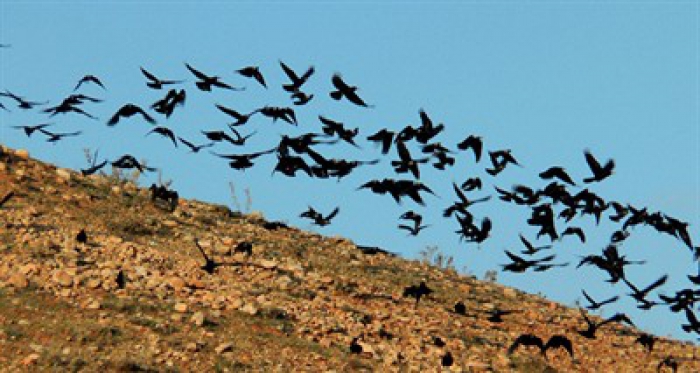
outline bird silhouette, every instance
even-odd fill
[[[212,87],[216,87],[236,91],[241,91],[245,88],[236,88],[225,83],[220,80],[220,77],[216,76],[210,76],[205,74],[186,63],[186,68],[199,79],[195,84],[200,90],[205,91],[211,91]]]
[[[243,125],[247,123],[252,115],[259,111],[254,111],[250,113],[246,114],[242,114],[235,110],[224,106],[219,104],[214,105],[221,111],[237,120],[229,125],[236,126]]]
[[[145,84],[150,88],[160,90],[165,85],[170,85],[183,83],[183,80],[166,80],[160,79],[142,67],[139,67],[142,73],[149,81]]]
[[[421,281],[419,285],[412,285],[405,288],[403,293],[403,297],[412,297],[416,299],[416,307],[420,300],[423,296],[427,296],[434,292],[428,287],[424,281]]]
[[[523,346],[530,346],[539,348],[540,353],[544,355],[545,351],[545,346],[543,340],[539,337],[533,334],[526,333],[519,336],[515,340],[508,349],[508,356],[515,352],[518,347]]]
[[[564,168],[558,166],[554,166],[544,171],[539,174],[540,178],[547,180],[551,179],[556,178],[570,185],[574,186],[576,185],[572,178],[567,174]]]
[[[85,230],[86,229],[81,229],[77,235],[76,236],[76,241],[81,244],[87,244],[88,238],[88,236]]]
[[[349,101],[356,105],[364,107],[374,107],[365,103],[356,93],[358,87],[347,85],[339,74],[334,74],[332,78],[332,83],[336,90],[331,92],[330,95],[334,100],[339,100],[345,97]]]
[[[613,160],[611,159],[606,162],[605,165],[601,166],[597,159],[594,157],[590,151],[586,150],[584,153],[586,161],[593,175],[590,177],[583,179],[584,183],[599,182],[603,180],[612,175],[615,164]]]
[[[209,274],[214,274],[217,268],[225,264],[221,263],[217,263],[212,260],[206,253],[205,251],[200,244],[198,239],[195,239],[195,244],[198,249],[202,255],[205,261],[205,264],[200,267],[203,270]]]
[[[267,150],[253,153],[243,154],[229,154],[227,155],[223,154],[211,153],[217,156],[223,158],[230,160],[229,166],[234,169],[242,170],[250,168],[254,166],[252,160],[266,154],[269,154],[275,151],[275,148]]]
[[[564,348],[573,360],[574,356],[573,346],[571,340],[567,337],[563,335],[553,335],[549,339],[544,346],[544,353],[545,357],[547,357],[546,353],[551,349]]]
[[[200,145],[196,145],[189,141],[181,137],[178,137],[179,140],[189,148],[190,148],[191,152],[196,153],[197,153],[204,148],[210,147],[214,145],[214,142],[209,143]]]
[[[116,283],[118,289],[124,289],[126,286],[126,277],[123,271],[124,270],[119,270],[115,279],[115,283]]]
[[[349,347],[350,352],[354,354],[360,354],[364,351],[363,350],[362,346],[358,343],[359,339],[358,337],[354,337],[351,342],[350,346]]]
[[[314,224],[322,227],[330,224],[332,219],[336,217],[339,212],[339,208],[337,207],[331,212],[325,216],[309,206],[307,211],[304,212],[299,216],[303,218],[308,218],[312,220]]]
[[[178,147],[177,141],[173,131],[166,127],[160,126],[158,126],[149,131],[146,135],[150,135],[151,133],[155,133],[167,138],[169,138],[173,144],[177,147]]]
[[[297,92],[292,93],[291,97],[293,101],[293,104],[299,106],[305,105],[313,99],[314,95],[312,94],[308,94],[304,92],[300,91],[295,91]]]
[[[114,167],[124,169],[131,169],[135,168],[141,173],[148,171],[155,171],[155,168],[146,167],[145,164],[139,163],[133,155],[126,154],[121,157],[115,161],[110,163]]]
[[[561,233],[561,237],[568,235],[575,235],[579,238],[582,243],[586,243],[586,238],[585,234],[581,228],[579,227],[575,227],[572,226],[568,227]]]
[[[502,266],[504,271],[508,271],[518,273],[526,272],[525,271],[530,268],[552,260],[556,257],[553,255],[547,256],[539,259],[531,260],[527,260],[516,255],[505,249],[506,254],[513,262]]]
[[[481,158],[483,149],[483,142],[481,137],[473,135],[470,135],[465,139],[457,145],[458,149],[463,150],[471,149],[474,153],[476,162],[479,162]]]
[[[551,249],[553,245],[547,245],[535,247],[534,245],[521,234],[519,234],[519,237],[521,241],[526,248],[526,250],[521,251],[521,253],[526,255],[530,255],[530,256],[535,254],[542,250]]]
[[[466,307],[464,303],[460,301],[458,301],[454,306],[454,312],[459,315],[466,315]]]
[[[647,351],[647,353],[651,353],[657,340],[657,338],[652,335],[646,333],[642,333],[635,339],[635,343],[638,343],[642,345]]]
[[[246,77],[255,79],[259,83],[264,87],[267,88],[265,80],[258,66],[248,66],[235,71],[239,74]]]
[[[115,126],[119,122],[121,118],[129,118],[137,114],[141,115],[144,120],[151,124],[155,124],[156,120],[146,113],[143,109],[136,105],[129,103],[127,103],[120,108],[107,122],[108,126]]]
[[[589,305],[585,307],[589,310],[594,310],[598,309],[607,304],[610,304],[616,302],[619,298],[618,296],[614,296],[610,298],[603,301],[598,302],[593,299],[585,290],[582,290],[583,295],[590,304],[591,305]]]
[[[279,61],[281,67],[285,73],[291,81],[291,83],[283,85],[283,89],[288,92],[294,93],[300,91],[301,87],[309,78],[313,74],[315,70],[313,66],[312,66],[300,77],[290,68],[285,64],[281,61]]]
[[[44,129],[39,129],[38,131],[44,134],[48,137],[46,142],[50,142],[55,143],[61,140],[66,137],[71,137],[78,136],[82,134],[82,131],[78,131],[65,133],[55,133],[48,131]]]
[[[441,358],[441,365],[444,367],[451,367],[454,363],[454,359],[451,353],[452,352],[447,351]]]
[[[176,107],[180,106],[184,106],[186,99],[187,94],[184,89],[178,90],[172,89],[168,91],[165,97],[157,101],[151,105],[151,108],[158,113],[163,114],[168,118],[172,115]]]
[[[43,124],[31,125],[26,125],[12,126],[12,128],[18,129],[22,129],[26,135],[27,137],[31,137],[33,133],[44,128],[48,127],[52,125],[52,123],[41,123]]]
[[[678,360],[674,357],[670,355],[662,359],[657,366],[657,372],[661,372],[662,368],[666,367],[670,368],[673,373],[677,372],[680,364]]]
[[[7,90],[4,92],[0,92],[0,97],[7,97],[12,99],[16,101],[18,105],[17,106],[22,109],[27,110],[33,109],[34,107],[44,105],[49,102],[44,102],[30,101]]]
[[[73,91],[76,91],[84,84],[90,83],[95,84],[99,86],[104,89],[106,89],[102,82],[101,82],[99,78],[93,75],[84,75],[79,81],[75,87]]]
[[[382,129],[374,134],[367,137],[367,140],[377,143],[381,144],[381,150],[382,154],[387,154],[391,147],[395,133],[386,129]]]
[[[296,116],[294,109],[287,107],[282,107],[266,106],[256,110],[262,115],[272,119],[274,124],[278,119],[280,119],[292,125],[298,125],[297,121]]]

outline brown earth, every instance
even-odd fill
[[[148,191],[108,176],[85,176],[31,159],[27,154],[4,148],[0,155],[0,198],[10,191],[16,193],[0,210],[0,371],[391,371],[556,372],[655,372],[661,360],[672,355],[680,364],[679,372],[700,372],[700,361],[694,359],[697,349],[691,344],[660,338],[651,354],[634,341],[641,332],[621,325],[605,325],[594,340],[585,339],[575,332],[586,327],[578,310],[493,283],[489,283],[420,262],[382,254],[366,255],[347,239],[323,236],[294,229],[267,230],[261,216],[235,214],[225,207],[183,199],[174,213],[151,201]],[[507,355],[508,346],[522,333],[533,333],[546,340],[553,335],[566,335],[574,342],[574,360],[562,350],[549,351],[546,358],[528,346]],[[436,291],[418,304],[402,296],[404,287],[424,281]],[[210,275],[201,269],[203,260],[194,243],[196,238],[217,262],[227,263]],[[485,318],[493,308],[520,310],[500,323],[491,323]],[[252,257],[231,250],[242,241],[253,242]],[[448,351],[454,356],[454,366],[442,369],[440,358]],[[348,347],[356,336],[364,352],[352,355]],[[452,312],[457,300],[466,303],[466,316]],[[83,228],[88,234],[87,244],[76,243],[76,235]],[[122,289],[117,280],[120,270],[126,281]],[[438,348],[433,337],[439,337],[446,345]]]

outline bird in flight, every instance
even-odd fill
[[[339,207],[337,207],[331,212],[325,216],[309,206],[308,210],[299,215],[300,217],[305,218],[312,220],[314,224],[322,227],[330,224],[332,219],[336,217],[339,212]]]
[[[120,108],[109,120],[107,123],[108,126],[115,126],[119,122],[121,118],[128,118],[133,116],[137,114],[141,115],[143,119],[152,124],[156,123],[155,119],[146,113],[143,109],[136,105],[129,103],[127,103]]]
[[[590,177],[583,179],[584,183],[599,182],[603,180],[612,175],[615,165],[614,160],[610,159],[602,166],[589,150],[584,151],[586,161],[593,175]]]
[[[293,93],[300,91],[301,87],[309,78],[313,74],[315,70],[313,66],[309,67],[309,69],[300,77],[290,68],[284,63],[280,60],[280,66],[291,81],[291,83],[283,85],[283,89],[288,92]]]
[[[157,126],[159,127],[155,127],[150,131],[146,134],[146,136],[150,135],[152,133],[156,133],[162,136],[170,139],[175,146],[175,147],[179,147],[178,146],[175,135],[174,135],[173,131],[168,128],[161,126]]]
[[[149,81],[145,84],[150,88],[158,90],[161,89],[165,85],[179,84],[183,82],[182,80],[164,80],[160,79],[142,67],[139,67],[142,73]]]
[[[255,79],[259,83],[264,87],[267,88],[265,80],[258,66],[248,66],[235,71],[239,74],[246,77]]]
[[[598,302],[593,299],[585,290],[582,290],[583,295],[590,304],[591,305],[589,305],[585,307],[589,310],[594,310],[598,309],[607,304],[609,304],[617,301],[619,299],[618,295],[605,300]]]
[[[73,91],[76,91],[84,84],[90,83],[95,84],[99,86],[104,89],[106,89],[102,82],[101,82],[99,78],[93,75],[84,75],[78,82]]]
[[[339,100],[345,97],[349,101],[356,105],[364,107],[374,107],[365,103],[356,93],[358,87],[347,85],[339,74],[334,74],[332,78],[332,83],[336,90],[331,92],[330,95],[334,100]]]
[[[214,142],[209,143],[200,145],[196,145],[189,141],[183,138],[178,136],[178,139],[189,148],[190,148],[191,152],[196,153],[197,153],[204,148],[210,147],[214,145]]]
[[[33,133],[37,131],[52,125],[51,123],[41,123],[43,124],[33,125],[26,125],[12,126],[12,128],[18,129],[22,129],[26,135],[27,137],[31,137]]]
[[[205,91],[211,91],[212,87],[216,87],[236,91],[241,91],[245,88],[236,88],[225,83],[220,80],[220,77],[216,76],[209,76],[193,68],[193,67],[186,63],[186,68],[194,75],[199,79],[195,84],[200,90]]]

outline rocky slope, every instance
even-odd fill
[[[12,190],[15,195],[0,208],[0,371],[342,371],[523,371],[652,372],[670,355],[679,363],[679,371],[700,371],[700,361],[694,359],[697,347],[660,337],[650,354],[635,341],[641,332],[614,323],[602,327],[596,339],[586,339],[575,332],[586,327],[579,311],[538,297],[418,262],[380,253],[368,255],[347,239],[323,236],[285,227],[276,229],[259,217],[231,213],[226,207],[181,199],[175,211],[151,201],[149,191],[106,176],[86,176],[31,159],[26,152],[3,148],[0,158],[0,199]],[[568,336],[574,344],[574,359],[562,349],[550,350],[545,358],[533,347],[523,347],[508,355],[507,349],[521,333],[532,333],[546,339],[557,334]],[[405,287],[425,281],[436,292],[418,302],[402,296]],[[216,263],[222,263],[211,275],[202,269],[204,261],[195,244],[196,239]],[[497,324],[486,320],[492,309],[518,310]],[[233,249],[242,242],[252,243],[252,256]],[[452,367],[440,366],[447,351],[455,358]],[[454,313],[454,304],[461,300],[466,306],[466,314]],[[352,339],[357,337],[362,353],[349,352]],[[84,228],[88,242],[78,243],[75,236]]]

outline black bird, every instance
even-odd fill
[[[137,114],[142,115],[143,119],[152,124],[156,123],[155,119],[146,113],[143,109],[136,105],[129,103],[123,106],[112,116],[108,122],[107,121],[108,126],[113,126],[117,124],[121,118],[128,118]]]
[[[340,100],[343,96],[349,101],[359,106],[368,107],[374,107],[369,105],[368,105],[356,94],[357,86],[350,86],[345,83],[340,75],[336,73],[332,78],[332,82],[336,90],[331,92],[330,95],[334,100]]]
[[[214,145],[214,142],[209,143],[200,145],[195,145],[192,143],[180,137],[177,138],[184,144],[191,149],[191,152],[196,153],[203,149],[204,148],[210,147]]]
[[[104,167],[108,162],[108,160],[106,160],[101,163],[91,165],[89,168],[80,170],[83,176],[87,176],[91,175],[95,173]],[[96,157],[92,159],[96,160]]]
[[[624,278],[624,266],[631,264],[644,264],[646,261],[632,261],[626,260],[624,255],[620,255],[615,245],[610,245],[603,250],[603,255],[589,255],[582,258],[577,267],[578,268],[585,264],[586,265],[595,265],[600,269],[605,271],[612,277],[606,282],[617,283],[620,279]]]
[[[454,306],[454,312],[457,314],[462,315],[466,315],[466,307],[464,303],[460,301],[458,301]]]
[[[174,89],[170,89],[164,98],[157,101],[150,106],[157,112],[163,114],[168,118],[172,115],[174,111],[177,106],[184,106],[186,99],[186,91],[182,89],[178,91]]]
[[[241,75],[249,78],[253,78],[264,87],[267,88],[267,86],[264,78],[261,72],[260,71],[258,66],[248,66],[243,68],[236,71],[237,73]]]
[[[612,322],[621,323],[623,322],[629,325],[634,327],[635,325],[630,318],[626,314],[622,313],[617,313],[612,316],[606,319],[600,324],[601,326],[608,323],[614,323]]]
[[[7,90],[4,92],[0,92],[0,96],[11,98],[17,102],[19,108],[26,110],[32,109],[36,106],[47,104],[49,102],[42,102],[30,101],[26,100],[22,97],[15,94]]]
[[[585,290],[582,290],[583,295],[590,304],[590,305],[585,307],[589,310],[594,310],[598,309],[607,304],[609,304],[617,301],[620,298],[617,296],[615,296],[600,302],[595,301],[589,294],[587,294]]]
[[[159,126],[154,128],[146,134],[146,136],[152,133],[156,133],[164,137],[166,137],[170,139],[175,146],[176,147],[178,147],[177,141],[175,136],[173,132],[168,128],[161,126]]]
[[[454,202],[451,206],[446,209],[443,214],[444,217],[450,217],[455,212],[459,212],[463,213],[467,211],[468,208],[474,204],[488,201],[491,197],[489,196],[477,199],[471,200],[468,198],[466,196],[457,185],[457,184],[453,182],[453,189],[459,199],[459,201]]]
[[[635,343],[639,343],[640,344],[647,350],[647,353],[649,353],[653,350],[655,342],[657,341],[657,338],[652,335],[645,333],[643,333],[636,338]]]
[[[81,244],[86,244],[88,239],[88,237],[86,231],[83,229],[81,229],[79,233],[76,236],[76,241]]]
[[[149,88],[159,90],[165,85],[179,84],[183,82],[182,80],[163,80],[158,78],[154,75],[146,70],[141,66],[140,69],[144,76],[149,80],[146,84]]]
[[[117,284],[117,288],[120,289],[124,289],[126,285],[126,277],[123,271],[124,270],[119,270],[119,271],[116,277],[115,282]]]
[[[292,93],[300,91],[301,87],[309,78],[313,74],[315,70],[313,66],[312,66],[300,77],[290,68],[280,60],[280,65],[285,73],[291,81],[291,84],[287,84],[283,85],[283,89],[288,92]]]
[[[663,367],[669,367],[672,371],[674,373],[678,371],[679,363],[679,361],[675,358],[670,355],[661,360],[657,367],[657,372],[660,372]]]
[[[433,336],[432,338],[433,340],[433,344],[437,347],[444,347],[446,344],[443,339],[437,336]]]
[[[428,157],[417,159],[413,159],[408,149],[403,140],[399,140],[395,141],[397,152],[399,156],[399,160],[390,162],[394,168],[395,172],[400,173],[411,172],[416,179],[420,179],[420,171],[418,167],[419,164],[428,162],[431,159]]]
[[[580,310],[581,314],[583,317],[587,325],[587,329],[583,330],[577,330],[577,333],[584,337],[588,339],[595,339],[596,335],[595,334],[599,327],[603,325],[605,322],[596,323],[589,319],[585,312],[581,308]]]
[[[236,135],[235,139],[227,134],[223,131],[201,131],[208,139],[215,142],[226,141],[234,145],[240,146],[244,145],[246,141],[256,133],[256,131],[244,137],[235,129],[231,128],[231,131]]]
[[[623,277],[623,281],[627,284],[632,291],[629,295],[637,301],[643,305],[650,303],[646,298],[650,292],[659,287],[663,285],[668,280],[668,275],[664,275],[658,279],[654,282],[645,288],[641,290],[625,278]]]
[[[0,208],[10,200],[14,195],[14,191],[10,191],[1,199],[0,200]]]
[[[542,250],[544,250],[552,248],[552,245],[548,245],[535,247],[532,243],[530,243],[521,233],[519,236],[521,241],[526,248],[526,250],[521,251],[522,254],[529,255],[533,255]]]
[[[546,352],[551,349],[559,348],[563,348],[567,351],[571,358],[575,357],[574,356],[573,346],[571,341],[568,337],[561,335],[555,335],[550,338],[544,346],[544,353],[546,358]]]
[[[501,323],[504,321],[502,317],[513,313],[517,311],[511,310],[507,310],[493,309],[489,311],[489,317],[486,319],[490,322],[495,323]]]
[[[243,241],[236,245],[237,246],[233,249],[234,253],[242,253],[248,256],[252,256],[253,252],[253,245],[252,243],[247,241]]]
[[[266,106],[257,110],[262,115],[273,119],[273,123],[280,119],[290,124],[298,126],[294,109],[287,107],[280,107]]]
[[[389,152],[395,133],[386,129],[382,129],[374,134],[367,137],[367,140],[377,143],[381,143],[382,154],[386,154]]]
[[[53,124],[49,123],[44,123],[42,124],[34,125],[30,125],[12,126],[12,128],[18,129],[22,129],[28,137],[32,137],[31,136],[35,131],[40,130],[49,126]]]
[[[311,207],[309,206],[308,210],[302,213],[300,217],[304,218],[308,218],[313,220],[313,224],[317,225],[322,227],[330,224],[332,219],[339,213],[339,208],[337,207],[330,213],[326,217]]]
[[[473,177],[475,178],[470,178],[463,182],[461,186],[461,189],[465,191],[471,191],[476,189],[481,190],[483,186],[481,179],[477,177]]]
[[[539,174],[540,178],[547,180],[554,178],[556,178],[573,186],[575,186],[575,183],[562,167],[555,166],[548,169],[544,171]]]
[[[258,152],[246,154],[231,154],[227,155],[211,153],[222,158],[229,159],[230,161],[229,166],[234,169],[243,170],[249,168],[253,166],[252,160],[266,154],[270,154],[276,150],[274,148],[269,150]]]
[[[280,172],[288,177],[292,177],[296,176],[296,172],[300,170],[304,172],[311,177],[313,174],[311,167],[305,162],[303,158],[297,156],[285,155],[278,155],[278,162],[274,169],[273,168],[273,173]]]
[[[489,156],[493,167],[489,169],[486,169],[486,172],[493,176],[495,176],[504,170],[508,164],[514,164],[520,166],[516,159],[512,156],[510,148],[505,150],[489,151]]]
[[[508,350],[508,355],[511,355],[518,347],[523,346],[533,346],[539,349],[540,353],[544,355],[545,351],[545,346],[543,340],[539,337],[533,334],[523,334],[516,338],[516,339],[511,345]]]
[[[219,76],[209,76],[193,68],[193,67],[186,63],[185,65],[189,71],[199,79],[195,84],[200,90],[205,91],[211,91],[212,87],[215,87],[237,91],[243,90],[243,88],[236,88],[229,85],[221,81]]]
[[[425,204],[420,194],[423,191],[435,195],[435,193],[423,183],[407,180],[382,179],[384,180],[372,180],[362,185],[359,189],[369,188],[373,192],[379,194],[384,194],[389,193],[397,203],[400,203],[402,197],[407,196],[417,203],[423,205]]]
[[[356,147],[360,147],[355,143],[354,139],[359,132],[359,128],[351,129],[345,128],[344,124],[319,115],[319,120],[324,124],[322,131],[327,135],[331,136],[336,135],[342,140]]]
[[[448,351],[442,356],[441,361],[441,365],[444,367],[450,367],[453,365],[454,361],[454,359],[451,353],[451,352]]]
[[[96,76],[92,75],[85,75],[85,76],[81,78],[74,89],[74,91],[78,90],[81,85],[85,83],[93,83],[99,86],[104,89],[106,89],[102,82]]]
[[[416,221],[415,220],[413,225],[401,224],[398,225],[398,228],[401,229],[408,231],[411,236],[417,236],[420,232],[422,230],[429,227],[431,225],[420,225],[420,222]]]
[[[81,132],[83,131],[78,131],[66,133],[53,133],[43,129],[39,129],[39,133],[40,132],[48,136],[47,141],[47,142],[51,142],[55,143],[55,142],[59,141],[65,137],[69,137],[78,136],[83,133]]]
[[[307,103],[313,99],[314,95],[312,94],[308,94],[304,92],[300,91],[296,91],[290,96],[293,100],[293,104],[299,106],[307,104]]]
[[[52,117],[57,114],[64,114],[69,112],[73,112],[81,114],[89,118],[93,119],[97,119],[96,117],[90,114],[78,106],[83,103],[83,99],[72,95],[62,101],[59,105],[45,109],[41,112],[50,113],[49,117]]]
[[[601,166],[594,156],[593,156],[589,150],[584,151],[585,157],[593,176],[582,180],[586,183],[599,182],[612,175],[615,165],[614,160],[611,159],[607,161],[605,165]]]
[[[136,168],[139,172],[143,173],[146,171],[154,171],[154,168],[147,167],[136,160],[137,159],[131,155],[128,154],[124,155],[116,161],[110,163],[112,166],[117,168],[128,169]]]
[[[415,306],[419,303],[421,297],[427,296],[434,291],[428,287],[424,281],[421,281],[419,286],[413,285],[409,286],[404,289],[403,296],[406,297],[414,297],[416,300]]]
[[[425,111],[422,108],[419,113],[421,120],[421,126],[417,128],[416,139],[419,143],[426,144],[434,137],[444,130],[444,124],[441,123],[435,126],[432,121]]]
[[[237,121],[229,125],[236,126],[246,124],[252,115],[258,112],[257,110],[247,114],[242,114],[235,110],[222,105],[216,104],[215,106],[221,111],[226,114],[234,118]]]
[[[457,145],[458,149],[463,150],[472,149],[474,153],[476,162],[479,162],[482,154],[483,145],[482,138],[474,135],[471,135]]]
[[[514,254],[507,250],[505,250],[506,255],[514,262],[502,266],[504,271],[508,271],[517,273],[521,273],[532,267],[539,265],[543,263],[548,262],[555,258],[555,255],[551,255],[540,259],[531,260],[527,260],[520,257]]]
[[[200,268],[209,274],[213,274],[215,272],[216,268],[224,264],[220,263],[217,263],[210,259],[202,247],[199,243],[198,239],[195,239],[195,244],[203,256],[205,260],[205,264]]]
[[[561,237],[568,235],[574,235],[578,236],[581,242],[584,243],[586,242],[586,237],[582,229],[578,227],[577,227],[569,226],[571,227],[567,227],[561,234]]]
[[[359,339],[358,337],[355,337],[351,342],[349,349],[351,353],[356,354],[361,354],[363,351],[363,349],[361,345],[357,343]]]

